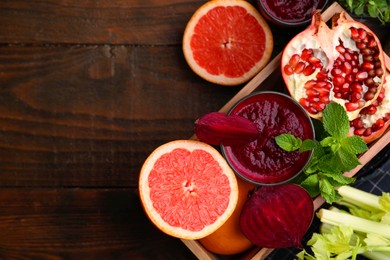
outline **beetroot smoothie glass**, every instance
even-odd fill
[[[259,137],[255,140],[247,144],[231,146],[221,146],[221,150],[223,155],[236,174],[248,181],[260,185],[274,185],[283,183],[289,181],[298,175],[309,162],[312,152],[308,151],[302,153],[298,151],[290,152],[285,151],[276,144],[275,137],[281,134],[289,133],[304,140],[307,139],[314,139],[314,128],[311,119],[299,103],[289,96],[281,93],[270,91],[264,91],[262,92],[255,92],[242,99],[229,110],[228,115],[237,115],[248,119],[256,125],[260,133]]]

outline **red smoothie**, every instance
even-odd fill
[[[294,24],[310,20],[313,11],[319,8],[320,10],[325,4],[327,0],[299,0],[301,1],[293,0],[258,0],[258,3],[266,17],[270,17],[270,19],[284,23],[290,23]]]
[[[301,106],[289,96],[275,92],[257,92],[246,97],[240,101],[229,111],[229,115],[238,115],[248,119],[255,123],[261,133],[258,139],[245,145],[227,146],[222,146],[222,152],[228,162],[238,175],[251,182],[263,185],[279,184],[290,180],[299,174],[306,165],[310,158],[312,152],[306,152],[302,153],[298,151],[290,152],[286,152],[277,145],[275,141],[275,137],[284,133],[289,133],[304,140],[307,139],[314,139],[314,129],[310,118]]]

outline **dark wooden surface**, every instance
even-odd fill
[[[138,197],[137,184],[140,167],[151,151],[163,143],[177,139],[188,139],[193,133],[193,123],[200,115],[218,110],[244,86],[226,87],[214,85],[201,79],[190,70],[184,59],[181,47],[182,33],[192,13],[206,1],[175,0],[157,1],[133,0],[103,0],[99,1],[55,0],[35,1],[1,0],[0,8],[0,259],[62,258],[73,259],[195,259],[193,255],[180,240],[165,235],[156,229],[143,213]],[[288,40],[303,28],[289,29],[271,26],[275,39],[274,56],[281,51]],[[389,37],[387,29],[378,25],[377,32],[383,42]]]

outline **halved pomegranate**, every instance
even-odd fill
[[[385,75],[385,65],[383,51],[379,39],[367,26],[347,18],[345,12],[337,13],[332,19],[332,29],[323,21],[319,11],[314,11],[311,25],[292,39],[285,48],[282,55],[281,64],[282,75],[290,93],[308,112],[314,118],[321,119],[323,110],[331,100],[344,106],[351,121],[359,115],[360,110],[372,104],[378,96],[382,87]]]
[[[350,122],[350,135],[360,135],[367,144],[381,137],[386,130],[390,124],[390,75],[387,75],[384,83],[380,93],[375,101],[370,105],[366,107],[361,110],[358,117]]]

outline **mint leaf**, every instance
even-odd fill
[[[321,146],[325,147],[329,146],[330,147],[337,144],[338,143],[338,139],[337,141],[334,137],[330,136],[328,137],[327,137],[320,142]]]
[[[327,105],[323,113],[323,124],[325,131],[326,131],[332,136],[337,139],[340,139],[346,137],[349,131],[350,126],[349,125],[349,120],[346,112],[344,108],[339,104],[332,102]]]
[[[321,194],[328,203],[331,203],[340,198],[340,196],[329,181],[329,180],[325,178],[321,178],[319,181],[319,187]]]
[[[315,197],[320,194],[319,185],[319,179],[317,174],[314,174],[309,176],[299,184],[303,187],[303,188],[307,190],[311,197]]]
[[[336,157],[338,162],[340,163],[340,167],[341,171],[345,172],[349,171],[353,169],[357,166],[360,165],[360,162],[354,153],[350,152],[346,147],[342,146],[337,152],[335,157]]]
[[[299,150],[301,152],[309,151],[315,148],[316,144],[316,141],[315,140],[307,139],[303,141]]]
[[[341,186],[350,184],[354,182],[355,180],[354,178],[348,177],[340,173],[333,173],[323,172],[319,175],[323,178],[326,177],[331,184],[335,187],[339,187]]]
[[[360,154],[368,150],[367,144],[363,141],[363,139],[359,136],[354,135],[346,138],[341,141],[341,144],[344,149],[351,153],[356,154]]]
[[[302,143],[302,141],[300,138],[296,138],[294,135],[290,134],[282,134],[275,137],[275,140],[278,146],[282,148],[284,150],[289,152],[297,150],[301,147]]]

